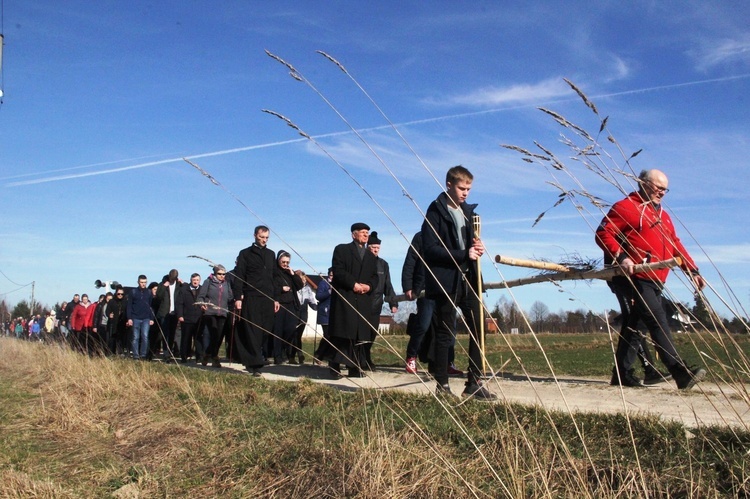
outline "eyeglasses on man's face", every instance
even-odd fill
[[[669,192],[669,189],[665,187],[660,186],[651,181],[647,181],[648,184],[652,186],[656,191],[660,193],[665,194]]]

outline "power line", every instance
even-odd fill
[[[5,274],[0,270],[0,275],[1,275],[14,285],[20,287],[17,289],[21,289],[31,285],[35,282],[33,281],[27,284],[21,284],[16,282],[11,279]]]
[[[0,293],[0,297],[4,297],[15,292],[20,290],[28,286],[27,284],[26,286],[22,286],[10,291],[8,291],[4,293]]]

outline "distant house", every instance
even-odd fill
[[[665,310],[666,310],[669,320],[669,327],[676,332],[682,332],[688,330],[691,326],[697,322],[693,319],[689,310],[684,304],[664,299]]]
[[[487,317],[486,319],[485,317],[485,333],[495,334],[500,332],[496,320],[491,317]]]
[[[378,329],[380,334],[387,334],[390,330],[391,326],[395,323],[393,315],[387,314],[381,314],[380,317],[379,327]]]

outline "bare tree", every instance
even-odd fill
[[[530,309],[529,314],[535,329],[537,333],[542,332],[545,325],[545,322],[549,314],[549,309],[546,304],[542,302],[537,300],[532,305]]]

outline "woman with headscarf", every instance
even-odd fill
[[[290,352],[294,353],[293,348],[296,329],[299,319],[299,303],[297,293],[303,286],[302,280],[290,267],[291,254],[284,250],[280,250],[277,254],[276,262],[277,264],[274,270],[274,300],[279,302],[280,307],[275,316],[273,331],[273,350],[274,364],[287,364]]]

